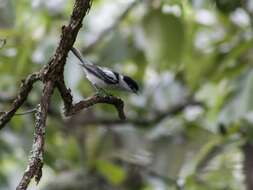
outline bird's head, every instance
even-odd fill
[[[129,90],[130,91],[137,94],[139,90],[139,88],[137,82],[135,81],[131,78],[127,76],[123,76],[123,81],[126,83]]]

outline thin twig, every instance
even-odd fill
[[[182,112],[186,107],[191,106],[199,106],[204,107],[203,103],[189,99],[188,99],[181,103],[180,103],[171,107],[164,111],[156,114],[153,118],[146,118],[140,117],[132,118],[128,118],[125,120],[118,119],[112,118],[108,118],[88,117],[83,117],[79,119],[78,120],[74,118],[74,119],[71,118],[66,121],[67,122],[77,125],[87,126],[88,125],[102,125],[108,127],[119,126],[116,124],[120,124],[120,126],[122,126],[126,124],[131,124],[137,127],[146,127],[154,125],[161,122],[162,121],[166,118],[177,115],[177,114]]]
[[[26,108],[29,111],[26,111],[19,113],[16,112],[14,116],[19,115],[23,115],[31,112],[31,113],[35,111],[36,107],[35,109],[35,103],[34,103],[30,101],[26,100],[26,102],[24,102],[22,106]],[[0,93],[0,103],[8,104],[11,103],[15,100],[15,97],[9,94],[8,94],[1,92]],[[61,114],[57,112],[57,110],[52,107],[49,107],[49,108],[48,112],[50,116],[60,119],[61,119]],[[6,113],[4,112],[0,112],[0,115]]]

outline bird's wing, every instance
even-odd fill
[[[116,72],[110,70],[106,68],[99,68],[102,73],[101,74],[105,75],[103,76],[115,83],[118,83],[119,81],[119,74]]]
[[[115,72],[110,71],[110,70],[105,68],[101,68],[93,64],[94,65],[86,64],[84,66],[87,70],[88,71],[93,74],[97,77],[100,78],[106,82],[106,83],[111,84],[117,84],[119,81],[119,74]]]
[[[97,77],[100,78],[106,82],[106,83],[111,84],[117,84],[119,81],[119,74],[115,72],[108,70],[110,69],[105,68],[101,68],[91,63],[88,59],[84,59],[81,55],[81,54],[76,48],[72,47],[71,50],[76,57],[80,60],[82,64],[81,65],[88,71]]]

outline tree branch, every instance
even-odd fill
[[[16,189],[19,190],[26,190],[31,180],[35,177],[35,180],[38,184],[42,175],[43,159],[45,136],[46,121],[51,97],[56,86],[59,90],[64,102],[66,115],[72,115],[83,109],[94,105],[98,103],[105,103],[114,105],[118,112],[120,119],[125,119],[125,115],[123,110],[124,104],[122,100],[118,98],[110,96],[93,96],[76,104],[73,104],[73,100],[70,89],[67,88],[64,82],[64,78],[63,73],[66,60],[69,51],[72,47],[76,39],[78,32],[82,25],[83,18],[89,10],[91,5],[91,0],[76,0],[74,6],[70,21],[68,25],[62,27],[61,39],[54,55],[47,65],[38,72],[30,75],[23,81],[18,94],[8,112],[4,112],[0,117],[0,128],[1,130],[8,121],[12,118],[19,107],[23,105],[32,88],[34,83],[39,80],[43,81],[44,86],[42,95],[40,105],[37,109],[35,121],[35,128],[33,145],[27,169],[24,173],[20,182]]]
[[[36,183],[38,184],[42,175],[43,159],[44,147],[45,139],[45,135],[46,121],[48,109],[50,103],[50,99],[53,92],[54,87],[52,82],[50,81],[45,84],[41,101],[41,104],[38,106],[37,111],[35,117],[35,126],[34,139],[33,146],[31,151],[31,155],[29,161],[28,166],[19,184],[16,189],[17,190],[26,190],[32,178],[36,177],[35,178]]]
[[[53,58],[46,67],[41,70],[39,75],[44,84],[44,88],[42,96],[40,105],[41,107],[37,110],[34,140],[31,157],[29,161],[28,167],[23,176],[16,190],[26,190],[32,178],[35,177],[36,182],[38,183],[42,175],[43,158],[44,146],[44,140],[47,114],[50,103],[50,99],[54,90],[56,84],[58,80],[62,80],[64,67],[66,60],[67,55],[75,40],[78,32],[82,25],[82,21],[85,15],[90,8],[91,2],[90,0],[76,0],[69,24],[68,26],[62,26],[62,32],[61,39]],[[2,118],[7,118],[1,122],[2,126],[11,119],[17,109],[21,106],[28,95],[32,88],[32,85],[37,77],[35,77],[33,73],[32,77],[28,77],[24,84],[26,84],[21,87],[21,91],[17,99],[14,103],[13,109],[5,114],[3,114]]]
[[[147,127],[158,123],[162,121],[166,118],[169,117],[174,116],[182,112],[186,107],[191,106],[204,106],[203,103],[190,99],[188,99],[183,102],[172,107],[167,110],[164,111],[156,114],[156,116],[152,118],[143,118],[139,117],[133,118],[129,118],[125,120],[115,119],[111,118],[107,118],[87,117],[81,117],[80,119],[76,120],[71,118],[65,122],[71,123],[77,125],[97,125],[102,124],[106,126],[112,127],[113,125],[120,124],[122,125],[127,124],[132,124],[139,127]]]
[[[98,103],[104,103],[114,105],[118,112],[118,113],[120,120],[120,121],[124,121],[126,117],[125,118],[124,109],[124,102],[120,99],[116,97],[112,96],[103,96],[95,95],[91,97],[90,97],[85,100],[83,100],[73,105],[69,111],[64,113],[66,116],[70,116],[75,114],[79,112],[83,109],[85,109],[94,105]]]
[[[42,80],[44,84],[49,81],[56,83],[56,81],[61,79],[60,76],[63,76],[64,65],[65,65],[68,52],[73,45],[76,38],[78,32],[82,25],[82,21],[85,15],[89,11],[91,4],[91,0],[76,0],[75,2],[73,11],[68,25],[62,27],[62,33],[60,42],[57,48],[53,58],[46,67],[43,68],[40,72],[29,75],[22,83],[19,94],[12,104],[11,109],[7,112],[3,113],[0,117],[0,129],[2,129],[6,123],[10,121],[10,120],[14,115],[18,108],[23,104],[31,90],[34,83],[38,80]]]
[[[0,116],[0,131],[5,125],[5,124],[9,122],[14,115],[15,113],[18,109],[24,103],[27,98],[27,97],[32,89],[34,83],[40,79],[40,73],[34,73],[30,75],[26,78],[26,79],[22,81],[21,85],[20,90],[17,96],[13,102],[11,107],[10,110],[4,113]]]
[[[71,90],[67,88],[64,81],[63,76],[61,76],[61,79],[57,81],[57,83],[56,84],[62,98],[63,99],[65,112],[69,112],[69,110],[70,110],[72,106],[73,98],[71,94]]]
[[[71,94],[71,90],[67,88],[65,84],[63,79],[62,79],[58,81],[57,82],[57,87],[61,95],[64,102],[65,108],[65,113],[64,111],[65,116],[71,116],[79,112],[83,109],[85,109],[99,103],[104,103],[114,105],[118,112],[119,117],[120,119],[118,120],[122,121],[125,120],[124,106],[124,102],[119,98],[112,96],[101,96],[95,95],[79,102],[75,104],[73,104],[73,99]]]
[[[63,26],[62,28],[62,32],[60,42],[57,48],[52,61],[49,62],[48,66],[44,69],[43,74],[44,72],[44,78],[49,79],[55,81],[60,80],[63,75],[64,66],[65,66],[67,56],[69,51],[73,45],[76,39],[78,32],[82,26],[82,22],[84,17],[89,10],[91,5],[91,0],[76,0],[74,6],[70,20],[69,24],[67,26]]]

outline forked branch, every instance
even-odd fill
[[[63,74],[64,68],[69,50],[71,49],[76,39],[78,32],[82,26],[83,19],[91,7],[91,0],[76,0],[75,2],[73,11],[68,25],[62,27],[62,32],[59,44],[53,57],[48,64],[37,73],[34,73],[30,75],[22,82],[19,93],[14,100],[10,109],[6,112],[2,112],[0,115],[0,130],[9,122],[16,112],[24,103],[32,89],[34,83],[39,80],[43,82],[44,87],[40,103],[37,109],[35,119],[35,130],[32,150],[27,169],[24,173],[20,182],[16,189],[19,190],[26,190],[31,180],[35,177],[35,180],[38,184],[42,175],[43,159],[45,137],[46,121],[51,97],[55,88],[58,88],[65,104],[66,115],[72,115],[78,112],[82,109],[92,106],[98,103],[105,103],[114,105],[117,109],[121,120],[126,118],[123,111],[123,101],[118,98],[109,96],[107,97],[94,96],[73,105],[72,100],[71,91],[65,86]]]

